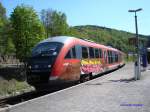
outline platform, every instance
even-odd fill
[[[150,110],[150,71],[148,70],[141,73],[142,74],[141,79],[136,81],[132,80],[134,76],[134,64],[132,63],[128,63],[127,65],[122,68],[112,73],[103,76],[88,82],[72,87],[68,89],[62,90],[58,92],[54,93],[29,101],[1,110],[0,112],[149,112]]]

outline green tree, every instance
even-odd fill
[[[42,10],[41,13],[41,19],[45,27],[45,32],[46,30],[47,37],[52,36],[66,35],[68,32],[68,27],[66,15],[64,13],[58,12],[54,10],[49,9],[47,10]]]
[[[4,25],[7,20],[6,15],[6,10],[2,5],[0,2],[0,27]]]
[[[6,24],[5,22],[5,25],[3,26],[2,37],[3,52],[3,55],[10,55],[15,54],[15,49],[12,39],[12,35],[11,30],[12,28],[9,19]]]
[[[10,21],[11,19],[12,29],[13,40],[16,50],[16,54],[17,58],[19,58],[21,62],[22,61],[28,56],[30,55],[31,50],[34,45],[45,37],[45,33],[44,28],[34,9],[31,7],[23,5],[19,6],[17,6],[12,13],[11,16]]]
[[[6,42],[7,36],[5,34],[5,29],[8,21],[6,17],[6,10],[2,5],[0,2],[0,54],[3,55],[4,54],[7,43],[6,44],[7,40]]]

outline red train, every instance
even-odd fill
[[[93,76],[115,69],[116,69],[124,65],[124,53],[114,48],[98,44],[88,40],[85,40],[72,37],[63,36],[59,36],[57,37],[49,38],[39,43],[34,47],[32,51],[32,55],[28,63],[27,78],[27,82],[37,88],[40,86],[50,85],[64,83],[64,82],[81,81],[87,80]]]

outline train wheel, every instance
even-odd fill
[[[43,88],[40,86],[34,86],[36,91],[43,91]]]
[[[49,91],[51,89],[47,86],[34,86],[36,91]]]
[[[87,74],[80,77],[80,82],[82,83],[90,80],[91,76],[90,78],[90,74]]]

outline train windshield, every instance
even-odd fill
[[[54,42],[44,42],[46,43],[42,43],[36,46],[32,51],[32,56],[57,56],[59,52],[62,47],[63,44],[62,43]]]

